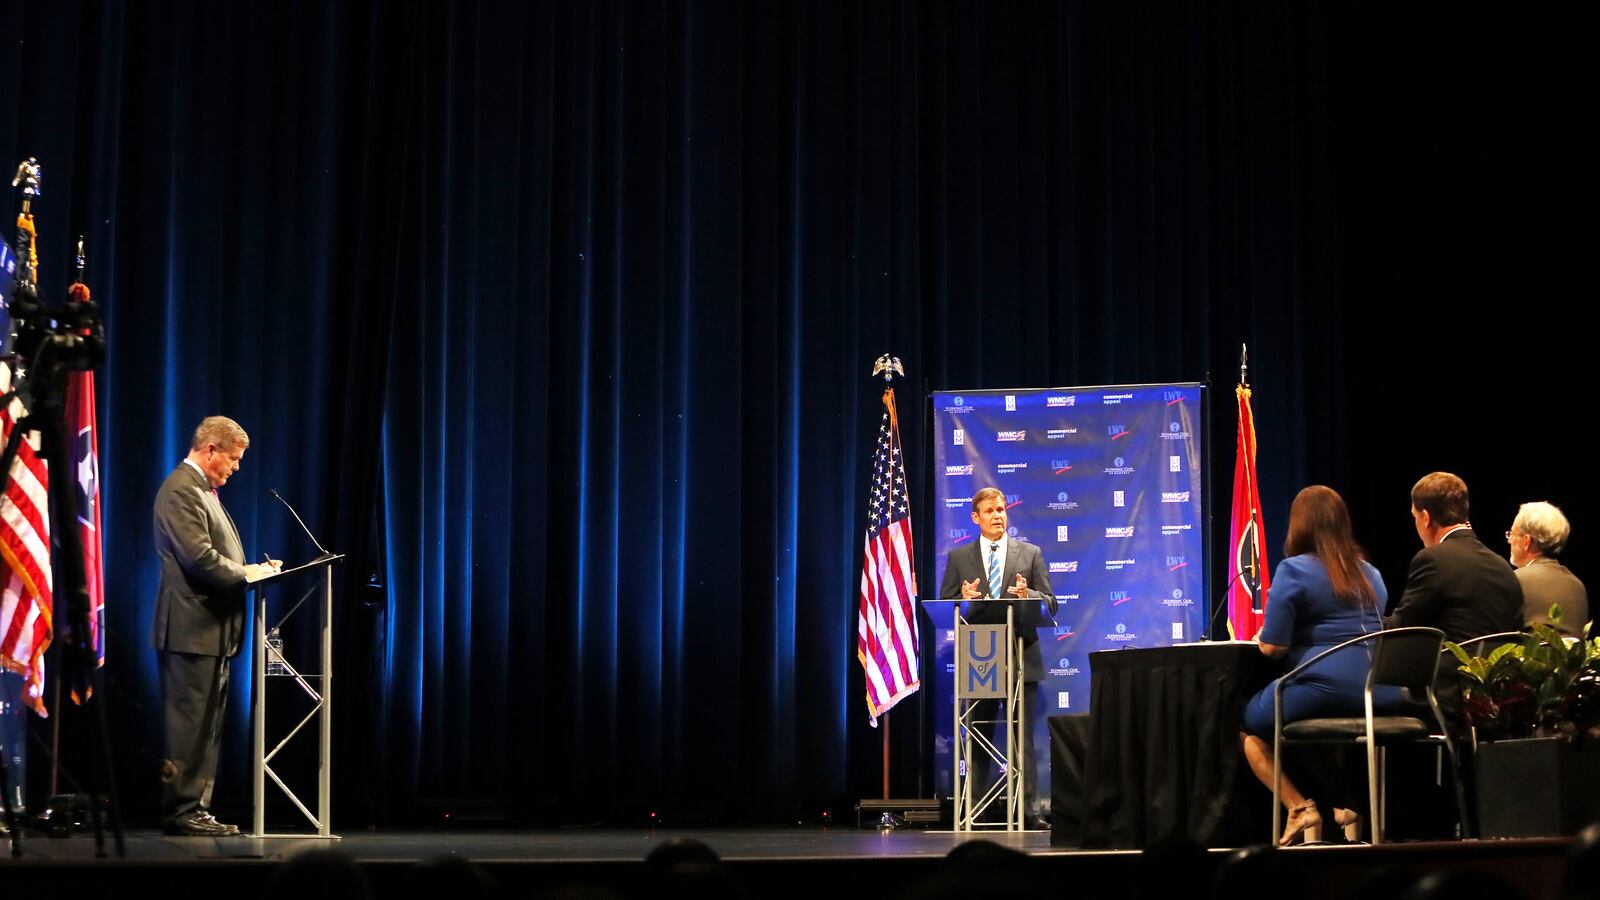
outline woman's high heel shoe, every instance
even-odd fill
[[[1314,800],[1308,799],[1302,803],[1290,808],[1284,831],[1279,841],[1279,846],[1287,846],[1294,842],[1295,838],[1302,835],[1307,843],[1320,841],[1320,828],[1322,821]]]
[[[1336,808],[1334,812],[1335,822],[1341,829],[1346,841],[1352,843],[1359,843],[1361,839],[1362,816],[1354,810]]]

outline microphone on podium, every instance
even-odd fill
[[[283,498],[275,488],[269,488],[269,494],[283,504],[290,512],[302,529],[321,553],[321,558],[335,555],[323,547],[298,514],[294,508],[287,500]]]

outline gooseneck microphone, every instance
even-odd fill
[[[323,547],[291,504],[279,494],[275,488],[269,488],[269,494],[283,504],[290,512],[302,529],[321,553],[323,557],[334,556],[327,549]]]
[[[1258,584],[1254,581],[1255,575],[1255,566],[1248,564],[1228,581],[1222,593],[1223,599],[1211,615],[1202,640],[1211,641],[1211,633],[1215,629],[1219,616],[1228,606],[1228,596],[1234,584],[1242,577],[1247,577],[1246,585]],[[1252,597],[1256,594],[1259,588],[1252,588]]]

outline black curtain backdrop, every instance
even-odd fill
[[[47,191],[38,208],[46,292],[61,295],[77,233],[88,239],[91,287],[106,304],[111,353],[99,377],[110,644],[107,677],[124,798],[135,817],[153,815],[160,742],[149,621],[156,577],[148,518],[153,493],[204,414],[231,414],[253,434],[243,470],[223,492],[250,549],[296,560],[315,553],[266,488],[296,500],[325,544],[350,554],[337,583],[336,827],[438,822],[446,812],[531,821],[811,820],[878,791],[879,732],[868,728],[853,635],[867,461],[879,409],[870,361],[888,351],[906,361],[900,408],[910,473],[927,485],[926,390],[1211,379],[1215,572],[1225,540],[1239,343],[1250,343],[1268,541],[1280,542],[1293,493],[1311,481],[1339,488],[1394,591],[1415,548],[1405,492],[1427,470],[1454,469],[1473,486],[1478,532],[1494,547],[1519,501],[1544,497],[1568,508],[1576,529],[1568,564],[1586,575],[1592,500],[1585,404],[1592,176],[1575,29],[1543,13],[1467,4],[1273,3],[26,3],[0,1],[0,161],[40,157]],[[929,795],[919,773],[932,711],[917,696],[892,713],[895,795]],[[242,817],[249,694],[236,678],[218,808]],[[84,759],[82,717],[67,709],[68,761]]]

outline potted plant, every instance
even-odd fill
[[[1472,655],[1456,643],[1446,642],[1457,660],[1465,720],[1474,732],[1479,833],[1486,837],[1503,837],[1572,834],[1600,815],[1600,681],[1600,639],[1591,638],[1592,622],[1584,627],[1581,639],[1566,639],[1551,625],[1535,625],[1519,639],[1494,648],[1484,655]],[[1551,609],[1551,620],[1560,623],[1560,609]]]

